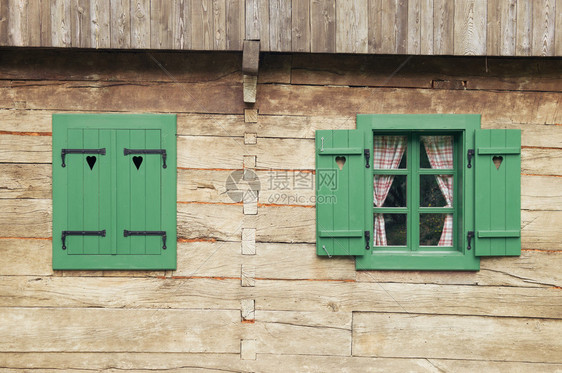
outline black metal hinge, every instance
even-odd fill
[[[66,153],[67,154],[98,154],[105,155],[106,153],[106,148],[101,148],[99,149],[62,149],[61,152],[62,163],[62,167],[66,167],[65,160]]]
[[[62,249],[66,251],[66,237],[69,236],[100,236],[105,237],[106,235],[106,230],[102,230],[98,231],[62,231]]]
[[[475,150],[473,149],[469,149],[467,153],[467,157],[468,161],[467,167],[470,168],[472,167],[471,162],[471,161],[475,154]]]
[[[467,234],[467,241],[468,245],[467,246],[467,250],[471,250],[471,241],[474,237],[475,236],[475,232],[473,231],[469,231]]]
[[[165,149],[132,149],[124,148],[124,155],[137,154],[161,154],[163,162],[163,168],[167,168],[166,162],[167,154]]]
[[[366,230],[368,231],[364,231],[365,241],[366,241],[366,245],[365,249],[368,250],[370,250],[370,231]]]
[[[370,150],[368,149],[364,149],[364,154],[366,162],[366,168],[370,168],[369,159],[370,161]]]
[[[162,236],[163,245],[162,249],[166,250],[166,232],[164,231],[134,231],[124,230],[124,237],[135,236]]]

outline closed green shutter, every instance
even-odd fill
[[[476,256],[515,256],[521,253],[520,199],[521,149],[521,130],[477,130],[475,137],[475,241],[474,246]]]
[[[53,115],[53,269],[176,269],[176,115],[63,115]]]
[[[322,256],[343,255],[364,255],[368,244],[366,239],[370,234],[371,229],[366,226],[366,178],[370,170],[365,167],[368,161],[365,156],[365,143],[364,132],[357,130],[317,130],[316,135],[316,202],[317,224],[317,254]]]

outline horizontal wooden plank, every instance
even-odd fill
[[[52,174],[51,165],[47,164],[0,164],[0,199],[7,198],[26,198],[49,199],[52,195]]]
[[[120,353],[110,352],[98,353],[90,352],[37,352],[9,353],[0,353],[0,361],[5,369],[23,370],[36,369],[44,372],[50,369],[71,372],[98,370],[115,371],[138,371],[159,370],[182,371],[188,367],[192,370],[225,371],[233,370],[249,371],[248,362],[240,359],[240,353],[146,353],[142,352],[136,353]]]
[[[353,319],[353,354],[357,356],[414,357],[461,359],[466,359],[560,363],[562,352],[562,342],[559,336],[562,331],[562,320],[544,320],[520,318],[506,318],[430,315],[395,313],[355,313]]]
[[[59,309],[41,308],[0,308],[0,318],[4,321],[0,326],[0,349],[5,352],[33,351],[72,352],[205,352],[238,353],[240,348],[240,311],[230,310],[103,309],[73,308]]]
[[[49,199],[0,199],[0,210],[3,214],[0,214],[0,237],[29,237],[42,238],[51,237],[52,221],[52,201]]]
[[[241,68],[242,64],[242,57],[240,53],[218,52],[211,53],[191,52],[166,52],[152,51],[133,53],[120,51],[62,50],[11,49],[3,51],[0,61],[0,79],[27,80],[83,81],[122,82],[175,82],[190,83],[215,81],[226,82],[240,82],[242,78]],[[89,61],[80,65],[75,61]]]
[[[0,239],[0,245],[2,248],[2,255],[0,255],[0,276],[34,275],[37,276],[48,276],[53,274],[52,265],[52,242],[48,239],[43,240],[31,239]]]
[[[52,138],[49,136],[25,136],[9,134],[0,134],[0,162],[29,163],[51,163],[52,155]]]
[[[398,283],[329,281],[298,281],[258,280],[255,287],[256,301],[256,315],[259,310],[322,311],[342,312],[359,311],[390,312],[402,312],[432,314],[533,317],[561,318],[560,309],[562,303],[562,296],[559,289],[551,288],[525,288],[521,287],[414,284]]]
[[[213,82],[198,83],[150,82],[127,83],[117,82],[101,82],[97,81],[85,82],[35,81],[32,85],[28,82],[0,81],[0,108],[14,108],[18,102],[25,103],[26,108],[33,109],[62,111],[71,110],[91,111],[140,112],[197,112],[242,114],[244,106],[242,98],[242,82],[233,83]]]
[[[333,312],[328,311],[320,312],[303,312],[269,311],[256,311],[256,321],[254,333],[257,341],[257,353],[318,355],[347,356],[351,355],[351,313]]]
[[[562,251],[556,252],[550,252],[538,251],[523,251],[520,257],[481,258],[481,269],[477,272],[411,271],[357,271],[357,281],[366,282],[385,282],[433,284],[451,285],[455,284],[462,285],[507,286],[530,287],[562,287],[562,273],[558,270],[562,265]]]
[[[542,148],[523,148],[521,152],[521,172],[529,174],[550,175],[562,176],[562,149]]]
[[[488,361],[469,360],[386,358],[347,356],[328,356],[276,354],[257,354],[257,360],[241,360],[239,354],[163,353],[43,353],[27,352],[25,353],[0,353],[0,360],[5,370],[17,372],[37,369],[46,372],[65,370],[73,373],[91,371],[92,369],[128,371],[159,370],[181,371],[185,368],[224,371],[234,370],[239,371],[253,371],[279,373],[290,371],[298,371],[329,372],[336,371],[349,373],[357,371],[373,373],[377,372],[400,371],[433,372],[436,367],[446,372],[451,371],[463,373],[471,373],[477,371],[520,372],[537,372],[554,373],[562,369],[562,364]]]
[[[20,276],[0,276],[0,307],[41,307],[64,308],[108,308],[193,309],[224,309],[239,310],[242,297],[239,281],[235,279],[223,280],[198,278],[194,279],[178,279],[115,277],[52,277]],[[221,294],[220,298],[211,294]]]
[[[562,123],[562,113],[556,108],[562,103],[562,94],[554,92],[516,92],[502,91],[498,92],[463,90],[440,90],[384,88],[328,87],[299,85],[295,86],[275,85],[263,85],[258,88],[260,92],[260,115],[305,115],[328,116],[354,116],[359,113],[400,114],[471,113],[482,114],[484,122],[509,123]]]

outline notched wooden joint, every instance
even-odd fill
[[[240,347],[241,355],[241,359],[244,360],[256,360],[256,351],[257,341],[254,339],[244,339],[240,341],[241,343]]]
[[[245,109],[244,112],[244,119],[246,123],[257,123],[258,119],[258,110],[256,109]]]
[[[249,75],[258,76],[259,62],[260,40],[244,40],[243,47],[243,51],[242,70],[244,74]]]

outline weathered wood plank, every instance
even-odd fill
[[[562,32],[562,0],[557,0],[555,6],[556,13],[555,26],[555,45],[554,49],[555,55],[559,55],[558,56],[562,55],[562,37],[560,37],[560,36]]]
[[[110,0],[110,44],[111,48],[122,49],[128,49],[131,45],[131,15],[130,13],[131,9],[130,0]]]
[[[420,54],[433,55],[434,53],[434,4],[433,0],[420,0]]]
[[[421,34],[422,12],[422,0],[411,0],[407,2],[408,9],[407,7],[407,35],[408,33],[407,42],[407,54],[421,54]]]
[[[240,311],[199,310],[93,309],[49,309],[27,308],[2,308],[0,312],[0,317],[5,321],[0,326],[0,349],[5,352],[16,351],[46,351],[61,352],[65,351],[88,352],[212,352],[234,353],[239,352],[240,335],[239,320]]]
[[[562,331],[562,320],[553,320],[489,318],[460,316],[395,314],[393,313],[354,313],[353,322],[353,355],[360,356],[415,357],[422,356],[430,358],[471,359],[538,362],[549,362],[558,363],[562,352],[562,343],[559,336]]]
[[[71,25],[70,2],[63,0],[54,0],[50,2],[51,8],[50,12],[51,16],[51,35],[52,39],[50,45],[56,47],[72,47],[71,30]]]
[[[291,38],[292,42],[292,46],[291,50],[294,52],[310,52],[311,48],[310,42],[311,42],[310,34],[311,16],[310,10],[311,0],[294,0],[292,3],[292,15],[291,19],[292,25]]]
[[[0,353],[0,361],[5,369],[24,370],[35,369],[44,372],[58,371],[62,370],[75,373],[89,371],[93,369],[110,372],[115,371],[130,371],[145,372],[152,370],[185,371],[186,367],[191,370],[222,371],[252,371],[246,362],[240,359],[240,353],[147,353],[143,352],[133,353],[122,353],[108,352],[100,353],[56,352],[37,352],[9,353]]]
[[[52,153],[52,140],[50,136],[28,136],[6,135],[2,134],[0,137],[0,162],[33,163],[50,163],[52,158],[49,154]]]
[[[502,2],[498,1],[487,1],[487,19],[486,42],[486,54],[488,55],[495,56],[500,55],[501,44],[502,24]]]
[[[241,114],[243,112],[242,83],[203,83],[191,85],[181,84],[152,83],[140,84],[99,83],[41,82],[32,87],[23,87],[17,88],[10,83],[0,83],[0,108],[13,108],[18,101],[26,102],[27,108],[34,109],[100,111],[130,112],[196,112]]]
[[[23,307],[60,308],[88,308],[121,309],[127,308],[136,309],[221,309],[240,310],[240,300],[243,299],[238,280],[232,279],[226,280],[206,279],[198,278],[190,279],[143,277],[63,277],[59,276],[49,277],[25,276],[0,276],[0,289],[3,295],[0,300],[0,307],[5,308]]]
[[[486,38],[487,2],[476,0],[456,0],[454,4],[454,53],[457,55],[486,55]]]
[[[397,7],[397,0],[391,1],[381,1],[380,14],[381,12],[381,41],[379,53],[388,54],[393,54],[397,53],[397,35],[396,31],[397,27],[396,22],[398,18],[397,15],[398,10]]]
[[[273,85],[260,86],[260,115],[278,114],[297,115],[348,116],[353,117],[359,113],[483,113],[483,120],[501,123],[518,123],[530,121],[537,123],[562,123],[562,112],[556,109],[562,101],[562,95],[558,93],[516,92],[483,92],[479,91],[410,89],[406,90],[394,89],[296,86],[289,87]],[[513,107],[522,108],[514,112]]]
[[[240,51],[243,47],[243,42],[245,38],[245,12],[244,3],[239,0],[226,0],[226,28],[225,32],[226,42],[226,50],[235,50]]]
[[[561,312],[562,296],[559,289],[542,287],[526,288],[503,286],[490,286],[444,285],[339,281],[299,281],[257,280],[255,288],[256,314],[261,310],[279,310],[309,312],[318,311],[343,312],[398,312],[430,314],[473,315],[496,317],[517,317],[560,318]]]
[[[92,25],[91,28],[91,46],[94,48],[109,48],[111,45],[111,25],[110,0],[90,0],[90,12]]]
[[[8,10],[8,44],[15,46],[24,46],[29,44],[28,31],[28,2],[24,0],[5,0]]]
[[[226,4],[225,0],[212,0],[213,31],[214,29],[213,38],[213,44],[212,49],[217,50],[226,50]]]
[[[213,12],[213,4],[211,0],[192,1],[192,48],[196,50],[212,50],[213,48],[214,33]]]
[[[49,276],[53,275],[52,264],[52,243],[50,239],[6,239],[0,239],[0,276],[20,276],[24,275],[37,276]]]
[[[311,29],[310,34],[311,52],[332,53],[336,52],[336,19],[335,0],[316,0],[311,2],[310,12],[311,16]]]
[[[410,271],[357,271],[357,281],[364,282],[420,283],[425,284],[458,285],[509,286],[526,287],[545,287],[550,288],[554,286],[560,287],[562,283],[562,275],[558,269],[562,264],[562,252],[544,252],[536,251],[523,251],[520,257],[481,258],[481,270],[476,272]]]
[[[517,4],[516,35],[516,56],[530,56],[532,52],[533,34],[533,0],[518,0]]]
[[[532,54],[536,56],[550,56],[554,55],[555,47],[555,34],[556,0],[542,0],[533,2],[532,13],[532,23],[533,27],[532,38]]]
[[[407,54],[408,38],[408,9],[409,1],[396,1],[396,13],[395,24],[396,52],[398,54]]]
[[[71,35],[73,46],[84,48],[91,48],[91,27],[92,23],[90,17],[90,6],[89,1],[83,0],[76,0],[71,2],[71,7],[70,11],[71,17]]]
[[[368,53],[368,12],[365,11],[368,7],[368,0],[352,0],[336,3],[336,53]]]
[[[174,49],[190,49],[192,44],[192,27],[191,22],[192,12],[191,8],[192,4],[192,0],[178,0],[173,3],[173,7],[172,11],[173,15],[173,35],[172,33],[173,41],[173,45]]]
[[[540,211],[522,210],[522,248],[527,249],[552,250],[562,250],[562,246],[560,232],[557,228],[549,228],[554,226],[558,227],[562,222],[562,211]]]
[[[537,176],[523,175],[521,179],[521,203],[522,209],[531,210],[562,210],[562,177]]]
[[[517,8],[517,0],[510,0],[501,2],[501,22],[500,45],[500,54],[506,56],[514,56],[516,53],[516,30]]]
[[[291,35],[292,23],[291,19],[292,15],[292,9],[291,11],[292,2],[280,0],[269,0],[269,28],[270,50],[273,51],[290,51],[292,46]]]
[[[245,5],[245,34],[247,40],[260,40],[260,47],[261,51],[270,51],[270,39],[269,35],[270,31],[269,12],[269,0],[246,0]]]
[[[152,7],[157,8],[159,4],[157,1],[143,0],[131,0],[131,7],[130,14],[131,22],[130,26],[131,28],[130,32],[131,36],[131,48],[146,49],[151,47],[151,33]]]
[[[6,46],[10,44],[9,39],[9,29],[8,25],[10,21],[9,20],[9,15],[8,2],[4,1],[0,1],[0,46]]]
[[[522,158],[521,165],[521,169],[522,173],[533,174],[562,176],[562,151],[558,149],[527,148],[523,148],[521,154]]]
[[[436,55],[453,54],[454,52],[454,19],[455,9],[453,1],[443,0],[434,0],[433,7],[433,31],[434,39],[433,37],[434,46],[433,50]]]
[[[49,199],[0,199],[0,210],[4,212],[0,216],[0,237],[33,237],[44,238],[51,237],[52,220],[52,201]]]
[[[51,179],[51,166],[44,164],[0,164],[0,199],[11,198],[29,198],[46,199],[51,198],[52,194]]]
[[[312,312],[308,313],[280,311],[261,311],[256,311],[255,333],[257,341],[257,353],[282,354],[323,355],[340,356],[349,356],[351,352],[351,313],[319,312]]]

